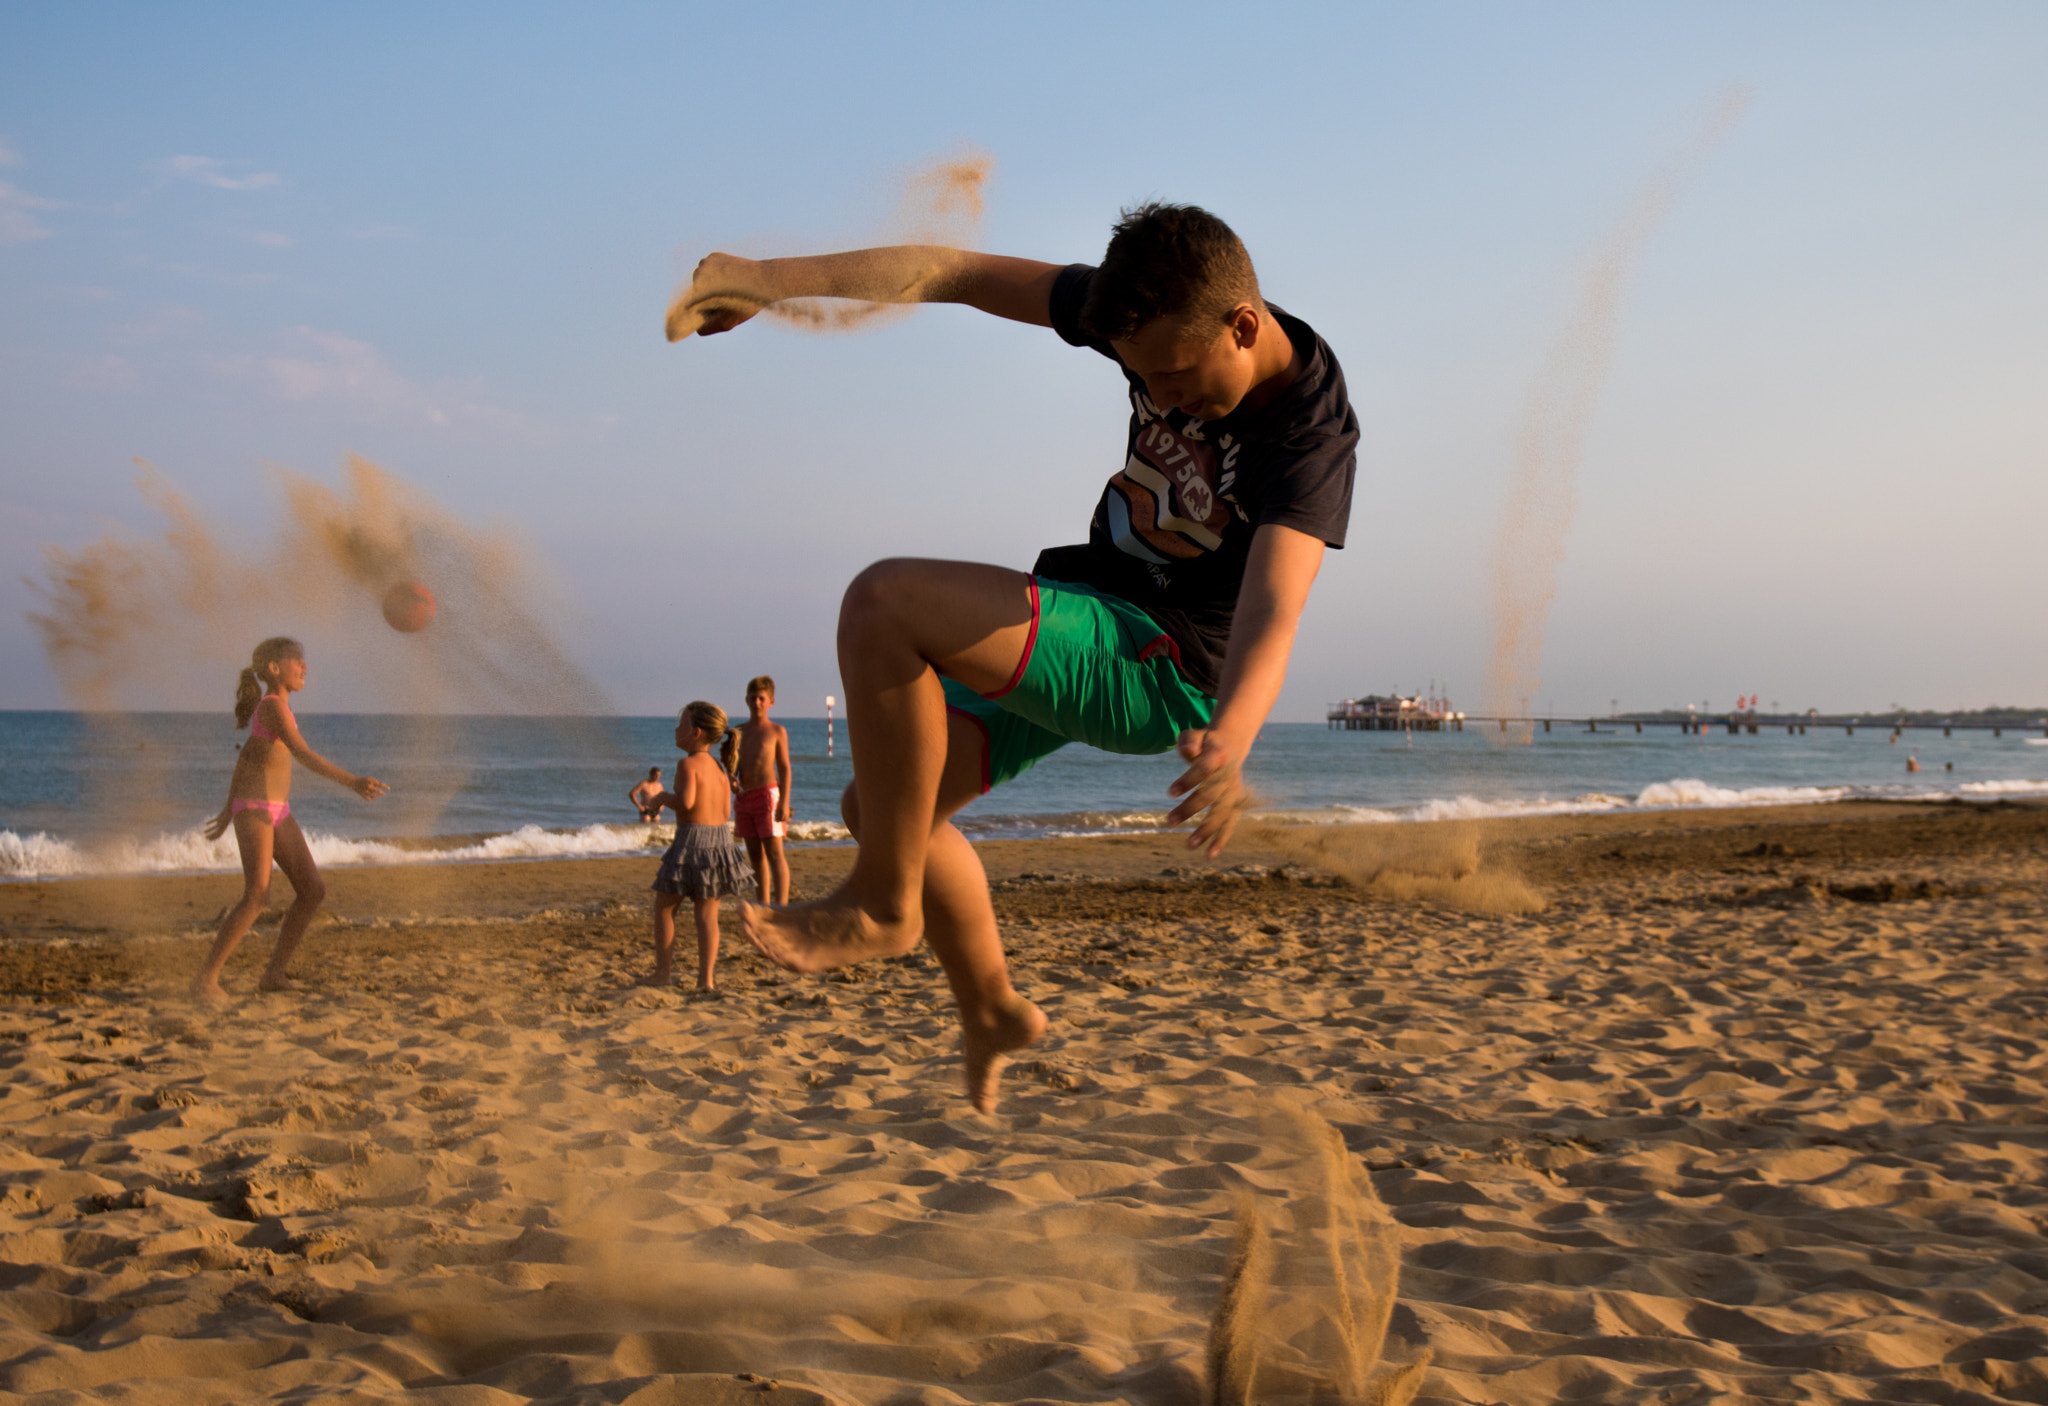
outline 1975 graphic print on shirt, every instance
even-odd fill
[[[1142,427],[1133,438],[1132,451],[1124,468],[1111,479],[1105,501],[1110,535],[1122,552],[1157,565],[1194,558],[1221,547],[1231,513],[1224,499],[1238,447],[1225,441],[1222,462],[1196,420],[1177,430],[1142,393],[1132,397]]]

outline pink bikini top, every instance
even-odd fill
[[[258,713],[252,716],[248,729],[251,739],[275,741],[280,740],[280,736],[265,726],[261,720],[260,705]]]

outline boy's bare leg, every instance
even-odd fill
[[[227,961],[267,906],[270,872],[273,860],[273,834],[267,818],[255,818],[255,812],[245,811],[234,814],[233,823],[244,871],[245,889],[242,898],[224,917],[215,942],[199,974],[194,977],[190,990],[194,998],[212,1002],[226,1001],[227,995],[217,981]]]
[[[771,876],[766,865],[766,849],[768,841],[750,835],[745,841],[750,861],[756,876],[760,903],[767,904],[771,902]],[[787,902],[785,893],[783,901]]]
[[[288,815],[274,830],[274,850],[277,863],[294,886],[295,899],[282,920],[278,939],[258,988],[265,991],[287,990],[293,986],[288,965],[325,896],[325,886],[309,847],[295,818]]]
[[[653,896],[653,931],[654,967],[651,973],[638,979],[637,985],[659,987],[666,987],[672,979],[673,950],[675,939],[675,912],[680,902],[680,896],[657,892]]]
[[[1032,617],[1027,576],[1010,569],[968,563],[900,559],[869,566],[848,588],[840,614],[838,650],[863,828],[854,870],[836,892],[821,901],[783,910],[741,905],[742,931],[766,957],[793,971],[815,971],[874,956],[910,951],[923,931],[922,892],[927,852],[936,822],[938,789],[946,755],[946,722],[939,670],[985,694],[1008,686],[1024,653]]]
[[[698,971],[697,990],[708,992],[715,988],[714,970],[719,948],[719,900],[714,898],[694,900],[698,943]]]
[[[1013,991],[982,863],[965,836],[948,821],[934,831],[927,854],[924,895],[926,936],[947,977],[961,1020],[966,1094],[979,1112],[993,1113],[1003,1057],[1040,1039],[1047,1022],[1043,1011]]]
[[[790,873],[782,836],[771,836],[757,842],[766,857],[766,870],[761,869],[761,860],[756,860],[757,872],[761,874],[763,885],[762,901],[785,905],[789,903]]]
[[[1037,1041],[1047,1025],[1043,1012],[1017,994],[1012,987],[984,871],[976,851],[948,818],[942,818],[935,827],[927,854],[924,891],[925,935],[947,976],[961,1023],[966,1093],[980,1112],[993,1112],[1003,1056]],[[948,714],[948,755],[937,804],[941,817],[949,817],[979,793],[983,740],[979,729],[964,718]],[[858,798],[850,786],[841,804],[845,821],[858,837],[861,830]]]

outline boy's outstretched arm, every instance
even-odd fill
[[[771,304],[796,298],[835,297],[885,303],[954,302],[1027,324],[1050,326],[1050,293],[1061,266],[1038,261],[927,245],[904,245],[794,258],[754,260],[721,253],[708,254],[697,266],[691,282],[672,302],[667,316],[667,338],[674,342],[692,334],[711,335],[737,327]]]
[[[1300,616],[1326,550],[1322,540],[1288,527],[1268,524],[1256,530],[1240,592],[1219,687],[1219,705],[1209,728],[1182,733],[1179,752],[1191,764],[1169,789],[1169,795],[1185,797],[1167,817],[1171,826],[1202,813],[1189,848],[1205,848],[1210,859],[1219,855],[1228,842],[1247,799],[1240,769],[1281,689]]]

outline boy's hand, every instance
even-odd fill
[[[715,252],[698,262],[691,283],[673,301],[667,313],[666,334],[670,342],[679,341],[694,333],[705,337],[730,330],[749,320],[774,299],[766,290],[758,261]]]
[[[1167,824],[1176,825],[1202,813],[1203,817],[1188,841],[1189,848],[1206,848],[1207,858],[1217,858],[1229,842],[1239,818],[1250,799],[1242,780],[1241,768],[1247,748],[1235,744],[1213,729],[1184,731],[1179,738],[1178,751],[1191,765],[1169,788],[1169,795],[1187,797],[1168,814]]]

